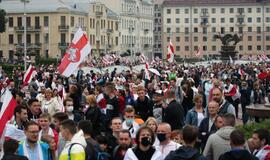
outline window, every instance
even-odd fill
[[[214,34],[216,32],[216,28],[215,27],[211,27],[213,28],[211,29]]]
[[[257,17],[257,23],[261,23],[261,18],[259,17]]]
[[[27,17],[26,20],[26,26],[29,26],[27,27],[31,26],[31,17]]]
[[[189,28],[187,27],[185,27],[185,32],[186,34],[189,33]]]
[[[49,17],[48,16],[44,16],[44,27],[48,27],[49,23]]]
[[[18,44],[21,44],[22,42],[22,34],[18,34],[17,36],[17,40]]]
[[[176,9],[176,14],[180,14],[180,9]]]
[[[205,36],[203,36],[203,42],[207,42],[207,37]]]
[[[74,26],[74,16],[71,16],[71,24],[70,24],[73,28]],[[90,26],[90,28],[93,28],[91,24]],[[92,18],[90,22],[91,23],[92,22]]]
[[[167,14],[171,14],[171,9],[167,9]]]
[[[176,51],[180,51],[180,46],[176,46]]]
[[[221,19],[221,23],[225,23],[225,18],[221,18],[220,21]]]
[[[189,51],[189,46],[185,46],[185,51]],[[269,46],[269,48],[270,48],[270,47]]]
[[[197,33],[198,32],[198,28],[196,27],[194,27],[194,32]]]
[[[270,13],[270,8],[266,8],[266,13]]]
[[[211,22],[213,23],[216,23],[216,18],[211,18]]]
[[[180,42],[180,37],[176,37],[176,42]]]
[[[169,18],[167,18],[167,23],[170,24],[171,23],[171,19]]]
[[[270,22],[270,17],[266,17],[266,22]]]
[[[194,23],[198,23],[198,18],[194,18]]]
[[[31,34],[27,34],[26,37],[26,41],[28,44],[31,43]]]
[[[176,33],[180,33],[180,28],[178,27],[176,27]]]
[[[249,17],[248,19],[248,23],[252,23],[252,17]]]
[[[196,35],[194,38],[194,42],[198,42],[198,37]]]
[[[225,28],[223,27],[221,27],[221,34],[224,34],[225,32]]]
[[[270,32],[270,27],[266,27],[266,32]]]
[[[167,37],[167,42],[170,42],[170,37]]]
[[[252,41],[252,36],[248,36],[248,41]]]
[[[252,50],[252,46],[250,45],[248,45],[248,50],[251,51]]]
[[[212,46],[212,51],[216,51],[216,46]]]
[[[213,13],[211,14],[215,14],[216,13],[216,9],[214,8],[213,7],[211,12]]]
[[[248,32],[252,32],[252,27],[248,27]]]
[[[75,38],[74,37],[74,34],[71,34],[71,39]],[[93,44],[92,42],[91,44]]]
[[[22,26],[22,17],[17,17],[17,26],[20,27]]]
[[[207,32],[207,28],[205,27],[202,28],[203,34],[206,34]]]
[[[230,32],[234,32],[234,27],[230,27]]]
[[[180,23],[180,19],[178,18],[176,18],[176,23],[179,24]]]
[[[261,27],[257,27],[257,33],[261,33]]]
[[[60,19],[60,25],[62,26],[66,25],[66,17],[65,16],[61,16]]]
[[[61,33],[61,37],[60,41],[61,43],[65,43],[66,41],[66,34],[65,33]]]
[[[239,27],[238,30],[239,33],[243,33],[243,27]]]
[[[185,9],[185,14],[189,14],[189,9]]]
[[[49,34],[47,32],[44,37],[44,43],[46,43],[47,44],[49,40]]]
[[[40,19],[37,15],[35,18],[35,27],[40,27]]]
[[[9,17],[8,21],[9,27],[13,27],[13,17]]]
[[[270,41],[270,36],[266,36],[266,41]]]
[[[257,8],[256,11],[257,13],[261,13],[261,8]]]
[[[244,23],[244,18],[237,18],[237,22],[241,24]]]
[[[257,47],[257,51],[258,49],[260,51],[262,47],[260,46],[262,45],[258,45]]]
[[[189,18],[185,18],[185,23],[189,23]]]
[[[13,44],[14,43],[14,39],[13,34],[9,34],[9,44]]]
[[[230,23],[234,23],[234,18],[230,18]]]
[[[261,41],[261,36],[257,36],[257,41]]]
[[[248,13],[252,13],[252,8],[248,8]]]
[[[270,50],[270,45],[267,45],[266,48],[266,50]]]
[[[186,36],[185,38],[185,42],[189,42],[189,37]]]
[[[243,46],[241,44],[239,47],[240,52],[241,51],[243,50]]]
[[[230,8],[230,13],[234,13],[234,8]]]
[[[244,8],[237,8],[237,13],[241,14],[244,13]]]
[[[40,34],[35,34],[35,43],[40,43]]]
[[[194,14],[197,14],[198,13],[198,9],[196,7],[193,11]]]
[[[167,29],[167,33],[171,33],[171,28],[168,27]]]
[[[207,46],[203,46],[203,51],[207,51]]]
[[[220,13],[225,13],[225,8],[221,8]]]

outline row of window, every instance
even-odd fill
[[[260,45],[255,46],[249,45],[247,47],[248,52],[249,51],[251,51],[255,49],[258,51],[261,51],[262,50],[262,46]],[[181,50],[181,47],[180,46],[176,46],[175,49],[177,51],[186,51],[190,51],[190,46],[183,46],[185,47]],[[212,46],[211,49],[212,50],[208,49],[208,47],[206,46],[202,46],[202,50],[204,51],[218,51],[216,46]],[[243,51],[244,49],[244,48],[241,44],[238,48],[239,51]],[[197,51],[199,47],[200,46],[194,46],[193,51]],[[266,48],[266,50],[270,50],[270,45],[267,45]]]
[[[243,18],[228,18],[229,21],[227,22],[225,18],[220,18],[220,23],[234,23],[235,21],[240,23],[244,23],[245,21],[245,19]],[[262,22],[262,18],[261,17],[257,17],[256,20],[257,21],[253,21],[252,17],[250,17],[246,18],[246,19],[248,23],[252,23],[255,22],[260,23]],[[203,22],[208,23],[208,18],[201,18],[203,19],[198,18],[194,18],[193,21],[194,24],[199,23],[199,21]],[[167,18],[166,21],[167,24],[169,24],[173,23],[171,18]],[[211,23],[215,23],[217,22],[217,18],[211,18]],[[190,21],[190,19],[188,18],[184,18],[184,23],[189,23]],[[265,17],[265,22],[268,23],[270,22],[270,17]],[[176,18],[175,21],[176,24],[180,24],[180,18]],[[155,19],[155,23],[162,22],[157,20],[159,19]]]
[[[211,30],[212,33],[221,32],[219,33],[224,34],[226,32],[234,32],[243,33],[244,31],[243,32],[243,27],[237,27],[238,30],[235,29],[235,27],[227,27],[229,28],[224,27],[220,27],[220,29],[221,30],[217,31],[217,27],[212,27]],[[208,32],[208,28],[206,27],[202,27],[201,31],[200,28],[196,27],[193,28],[193,33],[197,33],[202,32],[203,34],[207,34]],[[247,27],[247,32],[254,32],[261,33],[262,31],[262,27]],[[167,27],[166,29],[167,34],[168,33],[181,33],[180,27],[176,27],[175,30],[175,31],[171,29],[173,28]],[[190,28],[189,27],[185,27],[184,29],[184,33],[188,33],[190,32]],[[270,32],[270,27],[268,26],[266,27],[265,28],[265,32]],[[161,29],[160,27],[159,29]]]
[[[219,8],[221,9],[213,8],[209,9],[209,11],[208,12],[208,8],[202,8],[201,10],[200,8],[200,13],[208,13],[211,9],[211,13],[214,14],[218,13],[218,11],[219,9],[219,13],[223,14],[226,13],[236,13],[234,12],[241,13],[245,13],[245,9],[246,9],[247,13],[251,13],[255,12],[255,11],[253,11],[255,8]],[[189,14],[190,10],[189,8],[184,8],[183,10],[185,14]],[[257,8],[256,9],[256,14],[257,13],[261,13],[263,8],[259,7]],[[194,8],[193,10],[193,14],[198,14],[199,10],[198,8]],[[169,9],[169,7],[166,11],[167,14],[171,14],[173,9]],[[175,8],[175,14],[180,14],[180,10],[181,11],[178,7],[176,10]],[[265,7],[265,12],[268,13],[270,13],[270,9],[268,6],[266,9]]]

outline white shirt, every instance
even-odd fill
[[[197,126],[199,127],[201,123],[204,118],[204,117],[203,113],[199,112],[197,112],[198,123]]]
[[[175,151],[176,150],[180,147],[181,147],[181,145],[173,141],[170,141],[168,144],[164,145],[158,144],[160,145],[156,146],[156,149],[160,151],[162,155],[162,159],[166,159],[165,158],[171,151]]]
[[[131,138],[136,138],[136,134],[140,127],[137,123],[133,121],[133,126],[130,130],[130,126],[127,126],[126,121],[127,120],[125,120],[122,125],[122,129],[126,129],[129,130],[130,134],[131,134]]]

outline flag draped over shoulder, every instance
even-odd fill
[[[75,34],[73,39],[72,42],[68,48],[66,53],[63,58],[60,65],[59,64],[58,70],[60,74],[66,77],[69,77],[78,67],[88,55],[91,51],[91,47],[86,36],[80,27]]]

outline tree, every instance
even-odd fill
[[[6,14],[5,10],[1,9],[0,10],[0,33],[1,33],[5,32],[6,28],[7,19],[6,18]]]

